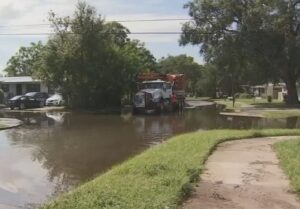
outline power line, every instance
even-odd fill
[[[189,21],[193,19],[181,18],[166,18],[164,19],[145,19],[129,20],[114,20],[117,22],[158,22],[173,21]],[[112,21],[114,21],[113,19]]]
[[[189,21],[193,19],[183,18],[161,18],[159,19],[135,19],[129,20],[131,19],[125,20],[108,20],[108,22],[113,22],[111,21],[120,22],[125,22],[123,23],[130,22],[160,22],[183,21]],[[0,28],[20,27],[36,27],[47,26],[51,26],[51,24],[41,23],[37,23],[39,24],[33,24],[15,25],[0,25]]]
[[[0,33],[0,36],[41,36],[54,35],[57,33],[50,32],[48,33]],[[179,35],[182,33],[180,32],[131,32],[127,34],[130,35]],[[71,34],[76,35],[76,34],[77,33],[73,33],[69,32],[71,33],[66,33],[64,34],[73,35]],[[119,34],[117,33],[106,33],[108,34]],[[77,35],[80,35],[79,32]],[[104,34],[106,34],[105,33],[101,33]]]
[[[37,24],[31,24],[17,25],[0,25],[0,28],[4,28],[17,27],[36,27],[45,26],[49,26],[52,24],[46,24],[41,23]]]

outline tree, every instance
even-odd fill
[[[218,85],[217,80],[218,74],[216,66],[212,64],[208,64],[204,65],[202,70],[202,74],[201,78],[197,81],[197,89],[200,95],[203,96],[207,96],[212,98],[216,98],[217,87]]]
[[[128,95],[132,96],[132,94],[136,89],[137,88],[136,79],[139,73],[144,72],[154,71],[156,66],[156,60],[149,50],[145,48],[144,44],[137,40],[133,40],[131,41],[127,41],[125,45],[120,49],[120,55],[123,59],[124,67],[123,65],[124,70],[122,76],[124,80],[124,84],[123,88],[125,92],[126,95]]]
[[[31,43],[29,47],[21,47],[17,53],[13,56],[11,57],[7,63],[7,67],[3,70],[7,73],[8,76],[29,76],[33,74],[33,67],[35,62],[39,59],[41,52],[42,51],[44,47],[42,43],[38,42],[39,43]]]
[[[300,60],[297,58],[300,54],[299,30],[300,28],[300,14],[299,1],[293,0],[251,0],[247,1],[241,0],[224,0],[216,1],[194,0],[185,5],[194,21],[186,23],[183,27],[183,33],[181,39],[181,44],[185,45],[190,43],[196,45],[201,44],[201,52],[205,57],[207,61],[222,60],[222,55],[226,55],[231,54],[232,56],[226,58],[228,63],[235,63],[235,67],[228,65],[229,70],[238,71],[241,75],[245,74],[249,74],[248,70],[257,75],[263,75],[265,80],[273,80],[280,79],[286,82],[288,93],[287,101],[289,105],[298,104],[298,99],[296,86],[296,82],[299,77]],[[261,80],[261,76],[256,76],[257,80]]]
[[[154,65],[155,61],[151,53],[140,43],[136,41],[131,41],[128,37],[129,30],[122,25],[116,22],[107,22],[98,15],[94,7],[88,6],[86,3],[78,2],[77,9],[72,17],[57,17],[55,13],[50,12],[50,20],[55,31],[55,34],[48,41],[41,55],[41,59],[35,63],[35,75],[47,82],[62,89],[63,93],[67,99],[68,104],[72,107],[87,108],[96,108],[116,106],[120,105],[122,97],[130,92],[135,83],[134,79],[138,71],[150,69]]]
[[[167,58],[163,58],[158,61],[157,66],[157,70],[162,73],[166,74],[167,73],[176,73],[185,74],[187,79],[187,91],[193,95],[199,95],[199,89],[197,85],[198,81],[201,77],[202,66],[195,62],[193,57],[191,57],[184,55],[179,55],[177,56],[168,56]]]

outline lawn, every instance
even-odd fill
[[[189,195],[203,168],[206,160],[209,155],[219,143],[229,140],[263,136],[292,135],[300,135],[300,130],[214,130],[212,131],[201,131],[174,137],[161,145],[156,146],[112,169],[108,172],[64,195],[52,202],[42,207],[44,209],[141,209],[157,209],[178,208],[185,197]]]
[[[216,100],[212,100],[218,104],[226,106],[225,107],[224,111],[229,112],[239,112],[241,111],[241,107],[246,105],[246,103],[240,102],[238,99],[235,103],[235,105],[233,108],[233,102],[229,100],[218,99]]]
[[[199,101],[206,101],[210,100],[210,97],[186,97],[186,100]]]
[[[300,117],[300,109],[298,110],[291,110],[288,109],[284,110],[279,110],[269,111],[265,111],[262,115],[267,118],[285,118],[296,117]]]
[[[248,99],[241,99],[237,98],[235,103],[235,107],[233,107],[233,102],[229,100],[219,99],[212,100],[215,102],[219,104],[222,104],[226,106],[226,110],[229,111],[241,111],[241,108],[244,107],[251,106],[249,105],[259,108],[287,108],[284,102],[277,100],[273,100],[272,103],[267,102],[267,100],[265,99],[254,99],[256,98]]]
[[[255,113],[261,115],[266,118],[283,118],[296,117],[300,117],[300,108],[296,106],[297,107],[289,107],[285,105],[286,104],[280,101],[276,100],[275,99],[272,103],[268,103],[265,99],[237,99],[234,108],[232,101],[226,100],[214,100],[216,103],[221,104],[226,106],[224,110],[226,112],[237,112],[235,113],[243,112],[247,113],[249,111],[245,107],[249,106],[248,107],[252,106],[253,107],[250,112],[250,113],[254,114]],[[245,109],[242,108],[244,107]]]
[[[296,140],[286,141],[275,144],[275,149],[277,153],[280,160],[281,165],[286,174],[288,175],[291,181],[291,183],[296,193],[297,192],[300,196],[300,151],[299,153],[300,147],[300,139]]]

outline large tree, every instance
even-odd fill
[[[121,98],[131,90],[135,84],[134,79],[138,71],[148,70],[154,66],[155,61],[151,53],[140,43],[136,41],[131,41],[128,37],[129,30],[117,22],[107,22],[100,16],[99,16],[94,8],[84,3],[80,2],[77,7],[77,9],[72,17],[57,17],[55,13],[50,13],[50,20],[55,31],[55,35],[51,36],[42,53],[41,58],[35,65],[36,70],[35,75],[53,85],[61,88],[69,104],[73,107],[96,108],[110,106],[120,106]]]
[[[257,81],[266,80],[272,81],[276,79],[281,79],[286,83],[288,91],[287,102],[292,105],[298,103],[296,84],[299,77],[300,61],[298,58],[300,54],[300,44],[299,40],[300,36],[300,2],[295,0],[221,0],[217,1],[199,0],[193,0],[184,6],[189,9],[189,14],[194,19],[183,26],[183,32],[181,40],[181,44],[185,45],[190,43],[201,46],[201,52],[205,57],[208,62],[213,61],[222,62],[227,61],[226,66],[233,76],[238,75],[238,71],[242,75],[249,75],[249,71],[256,75]]]
[[[30,46],[26,47],[21,47],[16,54],[11,57],[7,63],[7,67],[3,70],[7,73],[8,76],[29,76],[33,74],[33,69],[34,63],[40,58],[41,50],[42,52],[44,45],[40,42],[36,43],[31,43]]]

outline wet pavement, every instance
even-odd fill
[[[0,117],[7,118],[15,118],[20,120],[25,124],[17,128],[0,132],[0,209],[33,208],[43,202],[51,199],[59,194],[93,178],[114,166],[152,146],[159,143],[175,135],[202,129],[206,130],[220,128],[299,128],[300,124],[298,118],[269,120],[256,118],[240,118],[219,116],[215,110],[199,110],[187,111],[182,114],[176,114],[160,116],[133,116],[129,113],[121,115],[103,115],[76,113],[53,112],[49,113],[29,112],[0,112]]]

